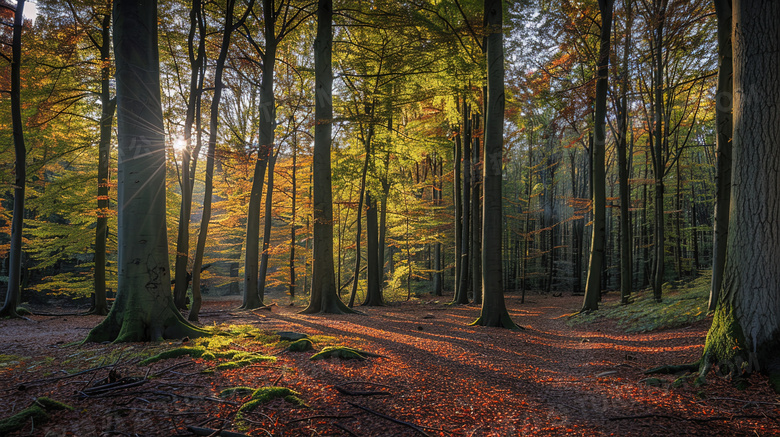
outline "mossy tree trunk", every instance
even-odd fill
[[[113,11],[116,66],[118,138],[119,157],[118,164],[118,288],[116,300],[107,317],[88,334],[87,341],[144,341],[202,335],[202,331],[186,322],[174,305],[171,289],[166,221],[165,170],[165,151],[163,117],[161,108],[157,35],[157,0],[116,0]]]
[[[486,49],[488,73],[487,107],[483,162],[483,196],[482,283],[483,297],[480,317],[472,324],[477,325],[510,328],[517,327],[511,319],[506,308],[503,291],[502,258],[501,244],[502,240],[502,195],[503,133],[505,98],[504,91],[503,7],[503,0],[485,0],[484,9],[486,28]]]
[[[22,240],[26,178],[26,147],[24,142],[23,127],[21,112],[21,85],[20,74],[21,52],[21,40],[23,25],[23,13],[25,0],[18,0],[15,11],[12,39],[11,79],[11,108],[13,137],[15,156],[15,173],[13,210],[9,262],[9,273],[7,293],[5,301],[0,311],[0,316],[17,317],[16,308],[19,303],[21,288],[21,278]]]
[[[312,285],[309,304],[303,313],[346,313],[353,312],[339,299],[335,281],[333,250],[333,213],[331,167],[332,101],[332,84],[333,80],[332,69],[332,0],[319,0],[317,14],[317,33],[314,45],[315,79],[315,117],[312,173],[313,235]]]
[[[734,103],[733,156],[730,218],[725,270],[716,311],[705,345],[702,374],[715,362],[724,370],[732,373],[760,371],[770,375],[770,380],[776,391],[780,390],[780,356],[777,352],[780,342],[780,265],[777,261],[777,249],[780,245],[780,197],[780,123],[780,76],[770,67],[780,65],[780,3],[770,0],[734,0],[733,16]]]

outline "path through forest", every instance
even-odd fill
[[[0,320],[2,354],[26,358],[0,367],[4,388],[0,393],[0,418],[24,408],[34,397],[46,395],[77,407],[74,412],[57,412],[49,424],[36,427],[32,435],[190,435],[185,426],[205,423],[204,427],[236,429],[231,423],[239,403],[209,401],[224,387],[244,385],[254,387],[276,384],[296,390],[311,409],[296,409],[280,399],[249,413],[247,435],[345,435],[376,436],[403,435],[476,436],[552,435],[768,435],[780,432],[780,401],[761,376],[752,376],[749,388],[739,391],[727,381],[711,376],[706,387],[693,386],[693,378],[680,380],[674,388],[675,374],[648,380],[643,371],[658,364],[694,362],[701,352],[710,319],[685,328],[640,334],[624,334],[610,320],[571,327],[563,315],[575,311],[582,297],[531,296],[523,305],[510,293],[507,300],[513,320],[527,329],[519,331],[467,326],[480,312],[475,306],[450,306],[430,298],[384,307],[360,308],[364,315],[297,315],[298,307],[277,306],[271,311],[240,312],[235,301],[210,302],[204,307],[202,323],[252,324],[268,331],[297,331],[380,355],[363,361],[334,359],[310,361],[311,354],[264,350],[279,355],[276,363],[204,374],[198,372],[208,364],[189,358],[161,361],[146,369],[130,363],[119,370],[126,375],[160,374],[144,387],[99,397],[78,396],[78,387],[97,377],[71,378],[43,384],[35,381],[58,367],[67,368],[74,354],[108,355],[128,345],[61,346],[82,337],[98,319],[91,317],[31,317],[31,321]],[[387,393],[347,397],[336,386],[353,391]],[[365,410],[360,407],[419,427],[418,431]],[[29,435],[29,425],[17,435]],[[26,391],[16,390],[26,380]],[[164,370],[178,364],[175,371]]]

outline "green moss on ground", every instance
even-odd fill
[[[292,352],[303,352],[313,350],[313,342],[307,338],[303,338],[305,339],[300,339],[290,343],[286,350]]]
[[[575,315],[568,320],[571,325],[587,324],[602,319],[608,319],[615,320],[619,328],[629,333],[646,332],[662,329],[669,329],[688,325],[706,318],[711,276],[708,272],[703,272],[700,276],[689,282],[677,284],[669,283],[663,285],[663,302],[659,303],[655,301],[651,290],[637,292],[632,295],[633,302],[627,305],[621,305],[619,298],[612,302],[600,304],[600,309],[589,313],[583,313]]]
[[[252,411],[261,405],[278,398],[282,398],[289,403],[296,407],[305,408],[310,407],[299,397],[299,393],[288,388],[275,386],[268,386],[259,388],[253,392],[250,400],[240,407],[236,415],[236,420],[241,420],[245,414]]]
[[[198,346],[199,347],[181,347],[165,351],[141,361],[139,365],[145,366],[158,361],[186,356],[189,356],[193,358],[199,358],[206,352],[206,348]]]
[[[330,346],[324,348],[318,353],[314,355],[309,359],[314,360],[330,358],[351,359],[365,360],[367,356],[373,355],[364,351],[342,346]]]
[[[29,407],[10,417],[0,420],[0,435],[6,435],[21,429],[29,423],[31,419],[36,425],[40,425],[48,421],[51,418],[49,412],[59,410],[73,410],[69,405],[44,397],[39,397]]]

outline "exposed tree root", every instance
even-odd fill
[[[647,374],[675,374],[681,372],[698,372],[700,368],[701,360],[693,363],[688,364],[674,365],[666,365],[646,370],[644,373]]]

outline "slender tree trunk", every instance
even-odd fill
[[[459,255],[460,259],[460,276],[458,277],[459,285],[457,289],[459,294],[456,295],[453,303],[460,304],[466,304],[469,302],[468,293],[470,286],[469,276],[470,268],[470,260],[469,253],[472,246],[471,231],[472,214],[471,199],[471,178],[473,172],[471,168],[472,158],[471,148],[472,140],[472,127],[469,115],[470,109],[464,98],[463,110],[463,122],[462,177],[461,202],[460,202],[462,218],[460,244],[461,251]],[[473,266],[471,269],[473,275]]]
[[[217,60],[214,76],[214,90],[210,110],[210,117],[209,134],[205,175],[205,185],[202,216],[200,229],[197,240],[192,273],[192,283],[193,303],[188,316],[189,321],[197,321],[202,302],[201,291],[201,275],[206,242],[212,212],[213,182],[217,136],[219,119],[219,106],[224,85],[222,78],[227,57],[230,46],[230,40],[232,33],[241,23],[233,24],[233,17],[235,0],[228,0],[226,7],[225,24],[220,51]]]
[[[455,227],[454,225],[455,233],[454,238],[455,244],[454,257],[455,261],[454,282],[454,294],[453,303],[469,303],[466,296],[466,302],[458,301],[460,297],[462,301],[460,282],[460,278],[462,267],[461,255],[462,247],[462,209],[461,164],[462,155],[461,154],[461,137],[458,133],[454,138],[453,176],[453,192]]]
[[[12,40],[11,80],[11,110],[15,160],[15,171],[14,194],[9,266],[8,288],[5,301],[0,311],[0,316],[18,317],[16,308],[20,301],[21,287],[21,275],[22,241],[26,178],[26,152],[21,111],[21,82],[20,78],[21,50],[21,39],[23,27],[23,15],[25,0],[17,0],[14,21]]]
[[[194,168],[196,168],[197,154],[193,161],[192,146],[192,130],[196,117],[199,119],[203,76],[203,67],[205,60],[205,27],[203,17],[203,8],[201,0],[193,0],[190,12],[190,30],[188,36],[188,49],[191,68],[188,103],[184,126],[184,138],[185,146],[182,150],[181,164],[182,174],[180,183],[182,195],[178,228],[175,264],[175,275],[174,298],[177,308],[182,309],[186,308],[186,294],[189,283],[189,244],[190,236],[189,232],[192,202]],[[194,44],[196,29],[199,34],[199,39],[197,51]]]
[[[656,182],[655,183],[655,268],[653,284],[653,294],[656,301],[661,302],[662,298],[662,285],[664,280],[665,266],[665,225],[664,202],[664,188],[665,162],[663,154],[663,128],[664,98],[663,91],[664,87],[663,74],[663,33],[667,0],[656,0],[657,16],[657,24],[655,32],[654,79],[655,104],[654,115],[655,131],[654,162]]]
[[[106,275],[108,224],[108,217],[110,205],[109,198],[109,175],[111,139],[116,100],[111,98],[110,91],[111,68],[110,39],[111,14],[108,10],[102,20],[100,55],[101,53],[101,108],[100,137],[98,149],[97,217],[95,238],[94,297],[93,307],[90,312],[96,315],[108,315],[108,309],[106,297]]]
[[[296,215],[297,185],[297,180],[296,176],[297,170],[297,153],[298,149],[297,142],[297,132],[294,132],[293,141],[292,170],[291,180],[292,190],[291,206],[290,235],[290,253],[289,264],[290,274],[289,284],[290,306],[294,305],[295,291],[296,284],[295,263],[296,233]]]
[[[274,172],[277,155],[273,154],[268,161],[266,197],[262,247],[261,252],[258,285],[258,295],[262,305],[264,301],[264,295],[269,258],[270,241],[271,237],[273,200],[274,180]]]
[[[312,167],[313,240],[312,261],[312,285],[309,304],[303,313],[345,313],[352,312],[339,298],[335,283],[333,249],[333,212],[331,168],[332,98],[332,84],[333,80],[332,69],[332,0],[319,0],[317,12],[317,33],[314,45],[315,83],[315,116],[313,162]]]
[[[480,147],[479,138],[472,138],[472,154],[471,166],[472,170],[471,208],[471,215],[470,219],[471,227],[471,248],[469,258],[471,262],[471,277],[473,297],[473,303],[479,306],[482,302],[481,242],[482,234],[482,224],[480,195],[482,186],[480,177],[481,175],[481,167],[483,164],[480,160]],[[472,137],[473,137],[473,126],[480,126],[480,121],[479,116],[475,114],[472,123]]]
[[[486,121],[483,161],[483,195],[482,282],[483,298],[480,317],[472,324],[478,325],[511,328],[517,328],[507,312],[503,293],[501,252],[502,218],[502,179],[504,110],[505,106],[504,83],[503,12],[503,0],[485,0],[484,7],[486,30],[485,44],[488,69],[488,81]]]
[[[624,0],[624,5],[626,16],[626,33],[624,41],[621,78],[620,83],[620,99],[618,109],[618,140],[617,149],[620,207],[620,278],[621,304],[625,305],[629,303],[633,285],[633,269],[632,232],[630,210],[631,199],[629,181],[630,166],[628,158],[628,135],[629,119],[628,115],[629,71],[629,51],[631,47],[631,32],[633,21],[632,0]]]
[[[747,372],[762,372],[769,375],[769,383],[780,393],[780,356],[777,352],[780,345],[780,295],[776,286],[780,281],[780,265],[777,261],[777,249],[780,245],[780,201],[777,188],[780,184],[780,108],[774,103],[780,101],[780,82],[776,74],[767,74],[766,66],[780,64],[780,3],[769,0],[735,0],[733,12],[733,80],[734,94],[733,157],[730,218],[726,262],[723,280],[713,321],[706,341],[702,364],[703,375],[712,363],[719,363],[722,373],[730,373],[734,376]]]
[[[365,197],[366,197],[366,217],[367,239],[367,262],[368,266],[367,273],[367,289],[366,298],[362,305],[369,306],[379,306],[383,305],[380,280],[380,271],[378,255],[378,215],[376,201],[367,190]]]
[[[606,123],[606,112],[608,77],[612,15],[614,0],[599,0],[599,7],[601,15],[601,23],[600,46],[595,97],[595,134],[592,147],[593,163],[592,169],[593,207],[593,227],[586,288],[582,311],[597,310],[601,292],[601,281],[604,264],[605,231],[606,219],[606,195],[605,191],[606,179],[605,169]]]
[[[369,134],[365,152],[366,154],[361,175],[360,189],[358,194],[359,198],[358,207],[356,211],[356,228],[355,248],[356,256],[352,287],[348,307],[353,307],[357,292],[358,284],[358,279],[360,274],[361,258],[362,221],[362,212],[364,205],[364,196],[366,183],[366,179],[370,155],[369,151],[370,147],[370,134]]]
[[[157,34],[157,2],[153,0],[116,0],[114,4],[114,43],[116,62],[117,115],[118,127],[118,241],[118,290],[115,302],[106,318],[90,332],[86,341],[142,341],[199,336],[205,332],[187,323],[176,308],[172,297],[168,255],[165,194],[165,149],[163,116],[161,107]]]
[[[712,277],[708,307],[709,311],[715,311],[721,286],[726,259],[726,243],[728,239],[732,160],[732,131],[733,123],[732,112],[733,94],[732,33],[732,0],[714,0],[718,25],[718,51],[719,61],[718,81],[716,93],[716,126],[717,130],[716,145],[716,203],[714,215]]]

